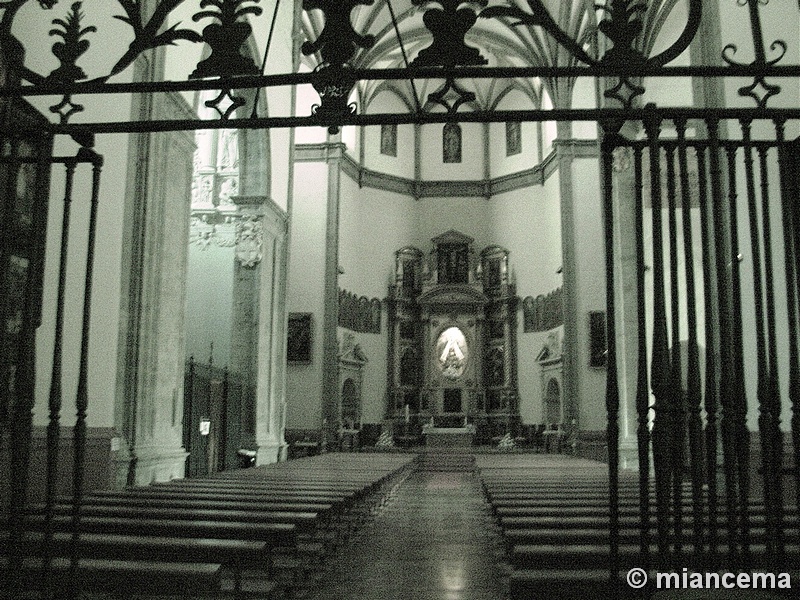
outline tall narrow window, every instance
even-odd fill
[[[443,163],[461,163],[462,159],[462,132],[459,123],[445,123],[443,130]]]
[[[395,157],[397,156],[397,124],[382,124],[380,132],[380,153],[384,155]]]
[[[520,154],[522,150],[521,127],[521,122],[506,122],[506,152],[507,156],[511,156]]]

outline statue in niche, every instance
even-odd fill
[[[228,169],[232,170],[238,168],[239,157],[238,152],[238,130],[222,129],[219,146],[220,150],[219,168]]]
[[[381,303],[377,298],[373,298],[370,302],[371,310],[371,333],[380,333],[381,319]]]
[[[419,378],[417,364],[416,354],[413,349],[407,349],[402,355],[400,363],[400,385],[405,385],[412,386],[417,385]]]
[[[521,127],[521,122],[515,121],[510,122],[506,122],[506,152],[507,156],[511,156],[520,154],[522,150]]]
[[[462,132],[459,123],[445,123],[443,130],[443,163],[461,163],[462,159]]]
[[[438,359],[439,367],[443,376],[449,379],[456,379],[462,376],[466,368],[468,353],[467,341],[462,332],[458,327],[451,327],[442,332],[436,343],[436,355]]]
[[[504,362],[503,349],[499,347],[492,350],[487,357],[487,381],[489,386],[502,386],[504,382]]]
[[[232,197],[237,195],[238,191],[238,183],[236,177],[229,177],[224,180],[221,185],[219,194],[220,206],[233,206],[233,202]]]
[[[395,157],[397,156],[397,124],[381,124],[380,153],[384,155]]]
[[[192,183],[192,203],[193,207],[203,207],[208,208],[213,207],[212,195],[213,193],[213,180],[211,176],[206,175],[199,178],[195,178]]]

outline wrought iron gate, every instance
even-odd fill
[[[615,340],[615,303],[621,294],[615,283],[615,237],[629,235],[636,240],[637,369],[635,403],[638,425],[640,544],[643,565],[668,571],[685,567],[707,570],[748,567],[752,556],[751,536],[753,495],[763,495],[765,522],[759,524],[769,563],[775,573],[785,569],[786,538],[796,539],[795,522],[786,519],[785,506],[797,504],[797,485],[789,498],[784,464],[793,464],[792,484],[798,480],[797,455],[800,427],[796,410],[800,388],[798,365],[798,185],[797,141],[786,141],[784,119],[755,120],[749,110],[728,123],[732,139],[720,139],[720,121],[713,115],[693,124],[696,129],[705,129],[707,136],[687,138],[687,119],[653,110],[643,118],[644,139],[632,141],[620,135],[614,123],[605,122],[602,149],[605,217],[609,339]],[[610,345],[607,398],[612,504],[612,558],[619,544],[619,510],[616,487],[619,399],[616,344]],[[761,490],[754,490],[746,392],[748,385],[755,386],[758,409]],[[633,185],[623,207],[615,196],[615,170],[633,169]],[[781,421],[783,408],[792,406],[791,431],[794,451],[788,463]],[[615,231],[615,215],[626,208],[634,212],[635,231]],[[756,342],[747,357],[756,369],[746,369],[746,339]],[[778,351],[781,334],[790,356],[782,358]],[[661,136],[667,127],[675,132],[670,140]],[[652,229],[648,248],[644,227]],[[644,313],[648,303],[653,307],[649,320]],[[762,136],[755,140],[752,133],[757,125]],[[754,381],[746,381],[746,374],[755,370]],[[751,263],[747,275],[742,268],[744,260]],[[742,304],[753,311],[751,322]]]
[[[2,511],[8,518],[8,555],[9,593],[21,596],[24,591],[23,569],[24,549],[32,541],[24,538],[30,525],[26,520],[31,501],[29,483],[35,379],[35,335],[42,321],[42,289],[46,227],[49,209],[48,195],[52,169],[61,166],[65,179],[65,194],[60,207],[62,220],[59,235],[57,283],[51,379],[48,398],[49,422],[46,435],[47,466],[42,566],[43,580],[47,582],[50,567],[53,511],[58,487],[63,375],[62,371],[70,232],[76,227],[72,222],[73,190],[76,174],[83,172],[91,178],[90,196],[85,216],[86,246],[81,313],[70,320],[80,323],[80,347],[78,361],[78,380],[75,400],[76,420],[73,430],[73,534],[72,569],[77,568],[77,540],[80,533],[80,511],[84,470],[88,400],[88,349],[95,239],[102,158],[90,148],[81,148],[75,156],[52,157],[52,137],[36,111],[24,102],[11,101],[5,104],[0,131],[0,175],[4,223],[0,263],[0,273],[3,282],[1,343],[2,353],[2,387],[0,391],[0,431],[4,447],[0,448],[7,479],[3,482]]]
[[[376,0],[304,0],[303,9],[324,14],[324,26],[299,49],[318,60],[314,71],[264,74],[280,2],[275,1],[261,68],[239,52],[252,31],[246,16],[262,13],[257,0],[203,1],[193,20],[214,19],[202,32],[170,24],[169,16],[184,0],[157,0],[145,16],[139,3],[119,0],[120,21],[131,27],[133,40],[108,72],[89,81],[76,62],[88,49],[95,25],[86,26],[79,1],[53,22],[51,33],[62,39],[52,48],[61,65],[45,76],[26,62],[13,22],[28,0],[1,1],[0,46],[18,81],[7,81],[0,91],[0,100],[53,95],[61,99],[49,109],[57,121],[41,127],[49,138],[69,135],[83,147],[75,157],[54,160],[66,168],[65,224],[68,220],[72,179],[78,165],[92,164],[93,178],[83,308],[75,445],[74,540],[79,534],[82,467],[87,403],[87,355],[94,240],[101,159],[92,149],[95,135],[176,130],[324,126],[335,132],[341,125],[418,124],[461,122],[586,121],[600,124],[605,229],[608,348],[607,395],[610,490],[611,579],[616,582],[619,574],[619,459],[618,302],[636,302],[638,339],[635,405],[638,422],[640,551],[653,567],[747,565],[752,551],[750,436],[747,425],[747,389],[756,389],[768,552],[780,569],[786,544],[785,491],[800,480],[800,356],[798,352],[800,219],[798,142],[785,132],[800,120],[800,107],[774,108],[768,104],[781,90],[774,80],[800,76],[800,65],[779,65],[788,45],[780,39],[769,46],[780,55],[769,61],[759,14],[765,0],[746,0],[755,58],[749,65],[735,63],[731,44],[723,50],[724,65],[670,66],[696,36],[702,17],[701,0],[686,0],[686,23],[674,44],[654,55],[643,34],[646,24],[667,18],[662,9],[677,3],[611,0],[596,8],[594,29],[580,39],[560,26],[540,0],[495,4],[484,0],[413,2],[425,15],[431,44],[409,62],[399,20],[389,0],[390,28],[403,57],[402,68],[363,68],[354,58],[375,45],[375,37],[352,27],[351,12]],[[15,490],[9,507],[13,574],[20,563],[33,385],[33,337],[36,324],[36,292],[26,293],[20,328],[19,364],[12,394],[3,399],[4,422],[16,451],[9,478]],[[476,97],[462,81],[544,78],[555,86],[586,76],[604,84],[602,108],[459,112],[459,108]],[[74,100],[82,96],[218,90],[219,96],[206,105],[219,111],[219,121],[184,120],[100,122],[90,115],[79,124],[69,121],[84,108]],[[556,50],[553,63],[489,67],[480,53],[466,45],[465,37],[478,19],[501,20],[524,32],[542,31]],[[739,93],[755,102],[754,108],[640,106],[644,79],[666,77],[718,79],[753,78]],[[212,50],[185,81],[108,82],[146,52],[180,42],[205,44]],[[416,104],[408,113],[358,114],[349,99],[356,83],[375,80],[409,80]],[[255,101],[241,118],[246,102],[240,91],[312,84],[321,97],[311,116],[262,115]],[[63,328],[63,283],[69,227],[61,230],[53,388],[50,398],[49,448],[56,448],[60,414],[60,339]],[[636,244],[635,299],[621,297],[617,243],[630,235]],[[442,113],[423,110],[414,82],[425,78],[442,83],[426,100],[445,109]],[[633,171],[632,185],[622,200],[616,171],[627,162]],[[615,230],[620,210],[633,211],[634,232]],[[783,422],[787,406],[791,411],[791,451],[784,447]],[[25,161],[10,146],[1,159],[12,170]],[[7,270],[10,238],[4,229],[2,267]],[[634,140],[621,133],[626,122],[644,134]],[[783,463],[791,455],[794,475],[786,478]],[[54,9],[58,0],[38,0],[40,9]],[[9,319],[9,296],[3,291],[3,318]],[[46,514],[52,519],[52,484]],[[651,521],[653,505],[661,518]]]

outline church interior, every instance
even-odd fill
[[[2,0],[0,4],[0,199],[4,219],[0,260],[0,539],[0,572],[9,582],[2,598],[154,597],[485,599],[662,597],[660,589],[726,587],[725,574],[745,575],[755,598],[787,598],[800,583],[797,508],[800,496],[800,6],[776,0],[302,0],[118,0],[114,1]]]

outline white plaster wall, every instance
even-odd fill
[[[431,249],[431,239],[449,230],[454,229],[474,238],[475,251],[478,252],[490,244],[502,242],[490,238],[489,224],[490,210],[489,203],[485,198],[422,198],[417,204],[417,212],[418,224],[416,245],[427,254]]]
[[[421,179],[426,180],[480,180],[485,178],[484,129],[482,124],[476,123],[462,123],[462,163],[444,163],[442,142],[443,124],[430,124],[421,126]],[[461,110],[466,110],[463,106]]]
[[[382,299],[386,298],[389,281],[393,274],[395,250],[415,242],[417,223],[416,202],[410,197],[390,192],[359,187],[348,176],[342,176],[341,184],[339,264],[345,272],[339,276],[339,287],[360,296]],[[365,365],[362,392],[363,423],[379,423],[384,416],[388,341],[387,330],[386,308],[383,304],[381,334],[354,333],[356,342],[360,344],[369,362]],[[339,328],[340,339],[346,330]]]
[[[556,272],[562,263],[561,250],[561,226],[559,192],[559,179],[557,172],[547,179],[544,186],[534,186],[493,197],[489,204],[489,238],[509,250],[510,270],[517,287],[517,297],[522,298],[551,292],[562,284],[562,277]],[[523,315],[520,304],[517,320],[518,372],[521,417],[524,423],[539,423],[542,418],[541,369],[535,360],[547,338],[547,332],[523,333]]]
[[[605,401],[605,389],[606,369],[589,368],[589,311],[605,311],[605,270],[603,222],[601,210],[601,194],[598,160],[575,158],[571,171],[575,201],[574,219],[575,235],[575,252],[576,260],[574,265],[564,265],[564,269],[573,269],[577,270],[575,295],[578,314],[577,347],[573,351],[577,353],[579,407],[580,411],[580,427],[584,430],[600,430],[605,428],[606,422]]]
[[[207,362],[211,352],[210,345],[213,341],[213,356],[214,364],[222,367],[229,364],[230,354],[232,302],[234,270],[234,249],[229,247],[220,247],[212,243],[205,249],[195,244],[190,246],[188,260],[186,337],[187,341],[186,352],[187,361],[191,355],[198,362]]]
[[[271,183],[270,196],[277,206],[284,210],[288,210],[292,185],[291,174],[291,150],[293,141],[292,137],[299,131],[283,128],[276,128],[269,131],[270,149],[270,171]],[[295,68],[294,61],[294,31],[295,3],[280,3],[266,68],[268,74],[293,72]],[[267,88],[266,93],[267,112],[268,116],[291,116],[295,114],[296,103],[294,101],[295,93],[290,86]],[[274,7],[271,2],[263,7],[266,18],[271,20]],[[266,36],[257,37],[261,57],[266,43]],[[265,32],[270,21],[262,24]]]
[[[576,80],[573,90],[571,107],[574,109],[593,109],[597,107],[596,79],[583,77]],[[572,136],[576,139],[597,139],[598,135],[598,128],[596,123],[591,121],[577,121],[572,124]]]
[[[506,123],[493,123],[489,125],[490,137],[489,146],[490,176],[494,178],[535,167],[541,160],[538,135],[539,129],[538,123],[530,122],[523,122],[521,126],[522,134],[522,150],[519,154],[508,156],[506,152]],[[497,105],[496,110],[530,110],[535,108],[530,99],[520,91],[512,90]]]
[[[399,125],[397,129],[397,157],[380,154],[380,140],[381,126],[364,127],[364,167],[371,170],[406,178],[413,179],[415,175],[415,134],[413,125]],[[389,91],[385,91],[378,94],[366,112],[371,113],[407,113],[409,110],[397,95]],[[423,153],[424,160],[430,160],[429,155]],[[438,154],[438,160],[441,161],[441,147]]]
[[[369,297],[385,298],[394,267],[394,252],[400,248],[416,242],[417,219],[416,210],[418,204],[411,197],[386,191],[358,187],[356,183],[347,176],[342,176],[341,184],[339,265],[345,270],[339,277],[339,286],[352,292]]]
[[[287,302],[289,312],[312,312],[312,362],[306,365],[289,365],[287,371],[287,409],[286,428],[315,428],[321,425],[322,364],[325,250],[328,168],[327,164],[318,162],[307,162],[294,164],[295,171],[292,210],[290,216],[290,239]]]
[[[296,89],[295,112],[296,116],[309,116],[312,114],[313,106],[320,104],[320,97],[311,85],[298,85]],[[295,144],[301,144],[322,143],[327,141],[327,129],[323,127],[300,127],[295,129]],[[305,66],[301,66],[298,72],[306,72],[309,70]]]
[[[96,151],[105,158],[100,187],[90,329],[89,364],[89,406],[87,424],[93,427],[110,427],[113,423],[113,411],[117,372],[118,328],[120,317],[121,247],[127,152],[127,135],[107,135],[97,137]],[[65,310],[62,425],[72,425],[75,420],[75,400],[78,376],[82,310],[91,186],[91,166],[81,164],[76,172],[71,213]],[[59,252],[64,192],[63,166],[53,168],[48,219],[44,280],[42,324],[37,331],[36,405],[34,409],[34,423],[41,426],[48,422],[47,402],[51,381],[51,370],[55,329]],[[58,156],[74,155],[77,145],[65,139],[58,139],[53,153]],[[125,119],[128,115],[115,106],[96,107],[96,113],[111,119]]]

